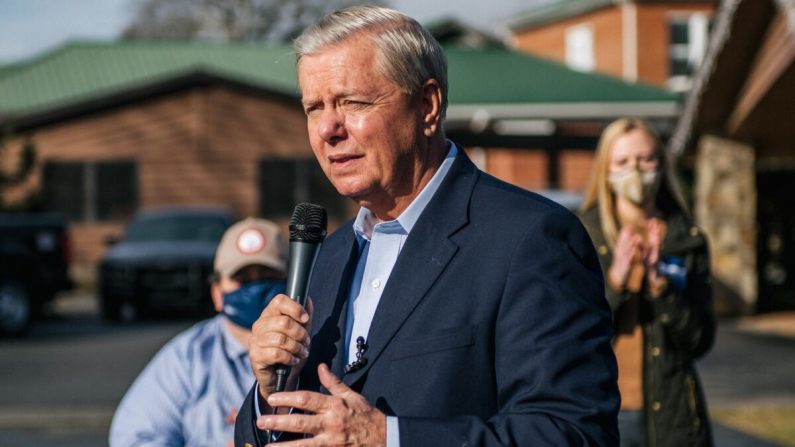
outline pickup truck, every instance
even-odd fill
[[[54,214],[32,214],[0,213],[0,335],[16,335],[24,332],[33,318],[41,314],[45,303],[53,299],[56,293],[71,288],[73,284],[68,274],[69,242],[64,219]]]
[[[213,261],[216,249],[224,232],[236,220],[233,214],[224,208],[214,207],[194,207],[182,206],[148,208],[139,210],[128,225],[124,237],[107,251],[99,267],[99,302],[104,318],[110,321],[130,321],[151,316],[157,313],[190,314],[205,316],[214,314],[208,279],[213,270]]]

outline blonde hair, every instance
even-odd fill
[[[614,247],[618,232],[618,217],[616,213],[615,198],[608,181],[610,156],[614,145],[617,140],[634,130],[640,130],[653,140],[659,162],[661,178],[661,184],[656,197],[656,205],[665,216],[677,211],[689,216],[689,212],[677,181],[670,158],[662,147],[657,132],[646,121],[636,118],[620,118],[609,124],[602,133],[597,146],[592,172],[580,211],[584,213],[594,206],[598,206],[600,224],[605,240],[610,247]]]

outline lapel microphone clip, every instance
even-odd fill
[[[345,365],[344,370],[346,374],[354,372],[364,367],[367,363],[367,358],[363,356],[369,346],[365,342],[364,337],[360,336],[356,340],[356,360],[353,362]]]

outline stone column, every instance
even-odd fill
[[[756,202],[755,151],[753,147],[739,142],[710,135],[706,135],[699,140],[695,167],[696,175],[694,198],[696,222],[709,236],[712,271],[714,282],[716,310],[720,313],[750,313],[755,309],[758,296],[756,233]]]

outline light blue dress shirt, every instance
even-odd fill
[[[408,236],[427,205],[435,194],[450,168],[457,154],[458,149],[452,142],[448,142],[450,148],[444,161],[429,182],[412,202],[395,220],[380,223],[371,211],[364,207],[360,209],[353,226],[362,253],[359,259],[352,282],[346,323],[347,361],[351,363],[356,360],[356,339],[361,336],[367,340],[367,335],[384,288]],[[387,447],[399,447],[399,434],[398,417],[387,416]]]
[[[136,379],[117,408],[110,429],[110,447],[155,446],[225,447],[234,435],[234,419],[229,416],[241,406],[254,380],[247,349],[232,336],[225,323],[225,317],[220,315],[199,323],[178,335],[163,347]]]
[[[407,238],[425,208],[435,194],[453,162],[457,153],[457,147],[450,142],[451,148],[441,166],[420,193],[394,221],[380,222],[369,209],[361,207],[352,226],[362,253],[359,259],[352,282],[346,324],[347,360],[350,364],[355,360],[356,340],[360,335],[366,339],[373,317],[388,279]]]

